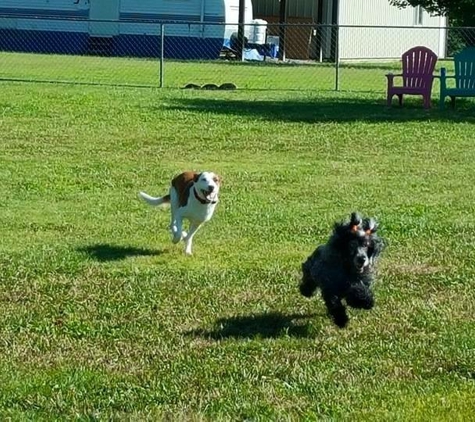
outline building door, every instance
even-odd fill
[[[90,0],[90,5],[89,16],[90,22],[89,27],[90,35],[94,37],[111,37],[119,34],[119,29],[120,0]]]
[[[336,45],[338,41],[337,34],[337,28],[330,25],[338,25],[338,12],[339,0],[319,0],[317,4],[316,15],[316,19],[317,27],[313,30],[310,50],[311,52],[310,57],[318,61],[329,60],[333,61],[335,59]]]

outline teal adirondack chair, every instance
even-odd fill
[[[455,101],[456,97],[475,97],[475,47],[470,47],[463,50],[454,56],[454,63],[455,71],[453,76],[447,76],[447,72],[446,68],[441,68],[440,83],[440,109],[444,109],[445,105],[445,99],[447,96],[451,98],[452,107],[455,107]],[[448,87],[447,80],[454,79],[455,81],[455,87]]]

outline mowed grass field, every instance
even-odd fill
[[[475,180],[474,103],[461,101],[455,111],[422,110],[420,100],[410,100],[405,108],[385,109],[382,94],[245,90],[214,92],[1,82],[0,117],[0,219],[2,228],[0,254],[0,417],[13,420],[412,420],[472,421],[475,408],[475,307],[474,188]],[[331,324],[320,296],[308,300],[298,293],[300,266],[313,249],[328,238],[334,222],[346,218],[354,209],[377,218],[387,245],[375,287],[376,307],[370,312],[350,310],[350,326],[342,330]],[[182,245],[172,245],[168,234],[169,210],[151,208],[137,199],[139,189],[157,195],[166,192],[170,178],[184,169],[217,171],[225,180],[215,217],[195,236],[194,257],[185,257]]]
[[[165,59],[161,68],[158,58],[149,59],[119,58],[87,56],[38,55],[7,52],[0,52],[0,78],[5,80],[55,82],[55,81],[88,84],[118,85],[159,87],[161,78],[165,88],[181,88],[191,83],[200,85],[211,84],[235,83],[240,89],[253,90],[285,90],[334,91],[337,86],[340,90],[364,92],[385,91],[387,85],[385,74],[391,72],[397,74],[401,72],[399,62],[379,62],[367,63],[353,62],[341,63],[337,72],[333,63],[304,64],[268,62],[242,62],[224,60],[208,61],[177,61]],[[450,60],[438,60],[436,72],[438,76],[441,67],[447,67],[449,75],[454,66]],[[439,91],[437,77],[434,83],[434,94]],[[400,79],[396,79],[396,83],[400,83]]]

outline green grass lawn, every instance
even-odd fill
[[[273,62],[258,63],[227,61],[175,61],[166,59],[163,64],[163,82],[165,87],[178,88],[191,83],[200,85],[210,83],[219,84],[231,82],[237,85],[240,89],[259,90],[335,90],[336,71],[334,64],[313,64],[309,65],[281,64]],[[160,64],[158,59],[119,58],[84,56],[39,55],[0,52],[0,79],[8,79],[34,81],[72,81],[80,83],[151,86],[158,87],[160,82]],[[357,91],[374,90],[383,91],[386,86],[385,73],[398,71],[399,63],[365,64],[342,64],[340,71],[340,89]]]
[[[17,420],[224,420],[472,420],[475,408],[475,304],[474,192],[475,176],[474,103],[461,101],[456,111],[422,110],[420,100],[410,100],[405,108],[385,109],[383,94],[245,90],[213,92],[1,82],[0,220],[3,228],[0,248],[0,418]],[[377,218],[389,246],[382,258],[374,311],[352,311],[347,330],[331,325],[320,297],[309,300],[298,294],[300,263],[329,235],[333,222],[347,217],[353,209]],[[152,209],[137,199],[139,189],[155,195],[166,191],[170,178],[183,169],[214,170],[224,177],[221,202],[213,219],[195,236],[194,257],[183,256],[183,245],[172,245],[167,230],[169,211]],[[116,78],[126,81],[129,74],[122,67]],[[90,67],[91,74],[101,74],[100,68]],[[55,75],[52,66],[43,76]]]

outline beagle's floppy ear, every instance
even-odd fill
[[[221,176],[215,173],[213,179],[213,180],[217,185],[221,186],[223,182],[223,180]]]
[[[202,173],[198,173],[196,172],[194,173],[193,182],[196,183],[198,181]]]

